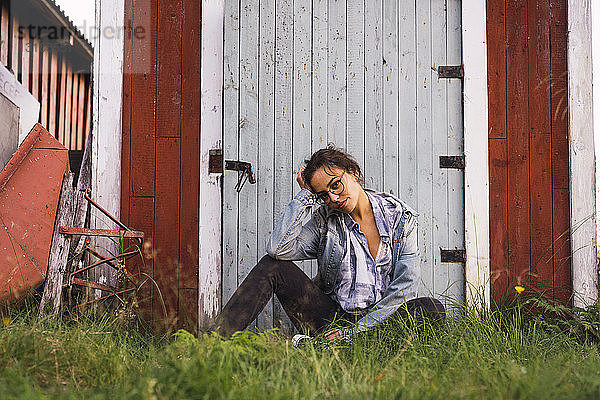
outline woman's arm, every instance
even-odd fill
[[[403,304],[407,301],[417,297],[420,277],[420,254],[417,242],[417,218],[410,213],[405,213],[401,218],[405,218],[402,228],[404,232],[402,234],[399,252],[399,256],[394,266],[393,277],[381,300],[373,306],[365,316],[359,320],[354,330],[356,332],[370,330],[390,316]]]
[[[320,240],[320,231],[319,227],[324,223],[323,217],[317,212],[312,212],[316,201],[316,197],[302,179],[302,169],[299,170],[297,178],[298,183],[302,189],[287,206],[283,214],[274,229],[267,244],[267,254],[276,259],[283,260],[296,260],[313,259],[317,257],[317,252]]]

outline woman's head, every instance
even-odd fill
[[[363,176],[360,167],[354,158],[345,152],[331,145],[314,153],[309,160],[305,160],[305,167],[302,173],[302,178],[310,187],[314,193],[318,194],[323,201],[331,207],[340,209],[345,212],[351,212],[354,208],[362,191]]]

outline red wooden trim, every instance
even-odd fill
[[[156,33],[150,32],[142,38],[133,37],[133,60],[145,60],[136,67],[141,69],[132,75],[131,94],[131,104],[132,104],[130,133],[131,147],[135,153],[135,161],[130,162],[131,184],[131,196],[154,196],[155,190],[155,143],[156,125],[155,104],[157,83],[156,82]],[[133,26],[148,26],[146,21],[151,21],[151,28],[156,30],[157,16],[157,0],[149,0],[149,9],[133,8]]]
[[[77,127],[76,136],[73,142],[73,148],[77,150],[82,150],[83,146],[82,140],[84,135],[84,127],[85,105],[85,93],[86,89],[85,84],[85,79],[83,74],[79,74],[79,90],[77,104],[78,102]]]
[[[121,197],[120,210],[121,220],[128,224],[130,212],[130,198],[131,192],[130,188],[131,138],[131,121],[132,71],[133,33],[132,19],[133,15],[132,5],[132,0],[125,0],[124,8],[125,12],[124,20],[125,26],[124,36],[123,81],[122,112],[122,136],[121,159]]]
[[[503,297],[509,293],[509,284],[508,233],[507,229],[508,213],[508,171],[507,140],[502,138],[495,138],[488,141],[489,149],[490,203],[490,269],[491,273],[490,276],[492,287],[492,298],[499,302]]]
[[[571,260],[570,225],[570,206],[569,189],[553,189],[553,202],[555,211],[553,214],[553,233],[554,237],[553,244],[554,255],[553,259],[554,293],[554,297],[563,303],[568,305],[571,303],[572,289]]]
[[[83,138],[83,142],[81,144],[81,148],[85,150],[85,145],[87,142],[88,137],[90,133],[91,125],[91,119],[93,111],[91,107],[92,91],[91,81],[89,77],[88,79],[86,93],[86,111],[85,126],[85,130]]]
[[[181,174],[180,227],[179,231],[180,239],[180,258],[181,270],[179,279],[180,297],[182,288],[198,288],[199,251],[198,247],[199,213],[199,158],[200,146],[200,97],[193,94],[200,92],[200,43],[201,17],[200,2],[193,0],[184,0],[183,27],[183,36],[185,44],[182,48],[182,97],[183,101],[181,143],[180,167],[185,173]],[[188,313],[197,326],[197,300],[193,303],[185,298],[179,302],[180,307],[185,306],[188,310],[182,310],[183,314]]]
[[[145,233],[145,238],[142,250],[144,257],[141,263],[126,263],[131,274],[143,274],[154,277],[154,261],[153,257],[154,253],[153,244],[154,198],[150,197],[131,197],[129,225]],[[153,285],[144,285],[138,294],[138,300],[145,320],[151,321],[152,317],[152,296],[154,292]]]
[[[552,235],[553,201],[551,167],[551,137],[547,134],[533,134],[530,138],[530,160],[531,222],[530,226],[531,232],[531,249],[530,260],[532,281],[540,292],[550,296],[554,293],[552,289],[553,281],[553,267],[552,256],[553,252]],[[545,113],[549,114],[549,107]]]
[[[181,137],[181,128],[182,82],[181,78],[182,68],[182,0],[172,0],[158,3],[158,28],[157,35],[159,44],[158,49],[157,76],[158,82],[157,95],[156,137]],[[188,39],[186,36],[186,47]]]
[[[180,138],[156,138],[156,192],[154,213],[155,217],[154,236],[154,246],[156,251],[155,264],[155,279],[162,293],[168,317],[176,317],[177,308],[179,267],[179,256],[180,246],[179,239],[180,203],[180,176],[181,172],[179,167],[180,149]],[[160,307],[158,303],[159,299],[155,297],[153,301],[153,309],[156,310]]]
[[[50,58],[50,79],[49,102],[49,109],[48,111],[49,115],[48,130],[52,135],[56,137],[56,132],[57,102],[57,89],[58,67],[57,54],[53,51]]]
[[[65,105],[66,97],[66,85],[67,65],[66,58],[63,54],[61,62],[60,85],[59,113],[58,132],[58,140],[69,149],[68,143],[65,142],[65,131],[69,128],[67,128],[65,123],[66,111],[66,103]]]
[[[488,61],[488,97],[489,113],[488,117],[489,133],[489,138],[506,138],[506,52],[505,39],[506,35],[505,26],[505,5],[504,1],[487,1],[487,37],[488,45],[487,49]]]
[[[507,48],[507,70],[511,72],[510,79],[507,79],[507,129],[509,166],[508,171],[508,207],[511,211],[508,216],[509,254],[510,279],[511,283],[523,283],[528,279],[530,258],[530,218],[529,209],[530,205],[529,190],[529,145],[528,122],[528,65],[526,3],[519,0],[507,0],[506,22]]]
[[[4,0],[1,5],[0,26],[0,61],[4,66],[8,66],[9,46],[9,31],[10,23],[9,12],[7,3]]]

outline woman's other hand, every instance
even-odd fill
[[[300,168],[298,172],[296,180],[299,185],[301,189],[305,189],[311,191],[312,193],[312,191],[309,185],[305,182],[303,178],[302,173],[304,170],[304,168]]]

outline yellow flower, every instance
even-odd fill
[[[523,287],[518,285],[514,287],[516,288],[515,289],[519,294],[523,292],[526,289]]]
[[[9,317],[4,317],[2,320],[3,325],[6,326],[10,325],[12,321]]]

